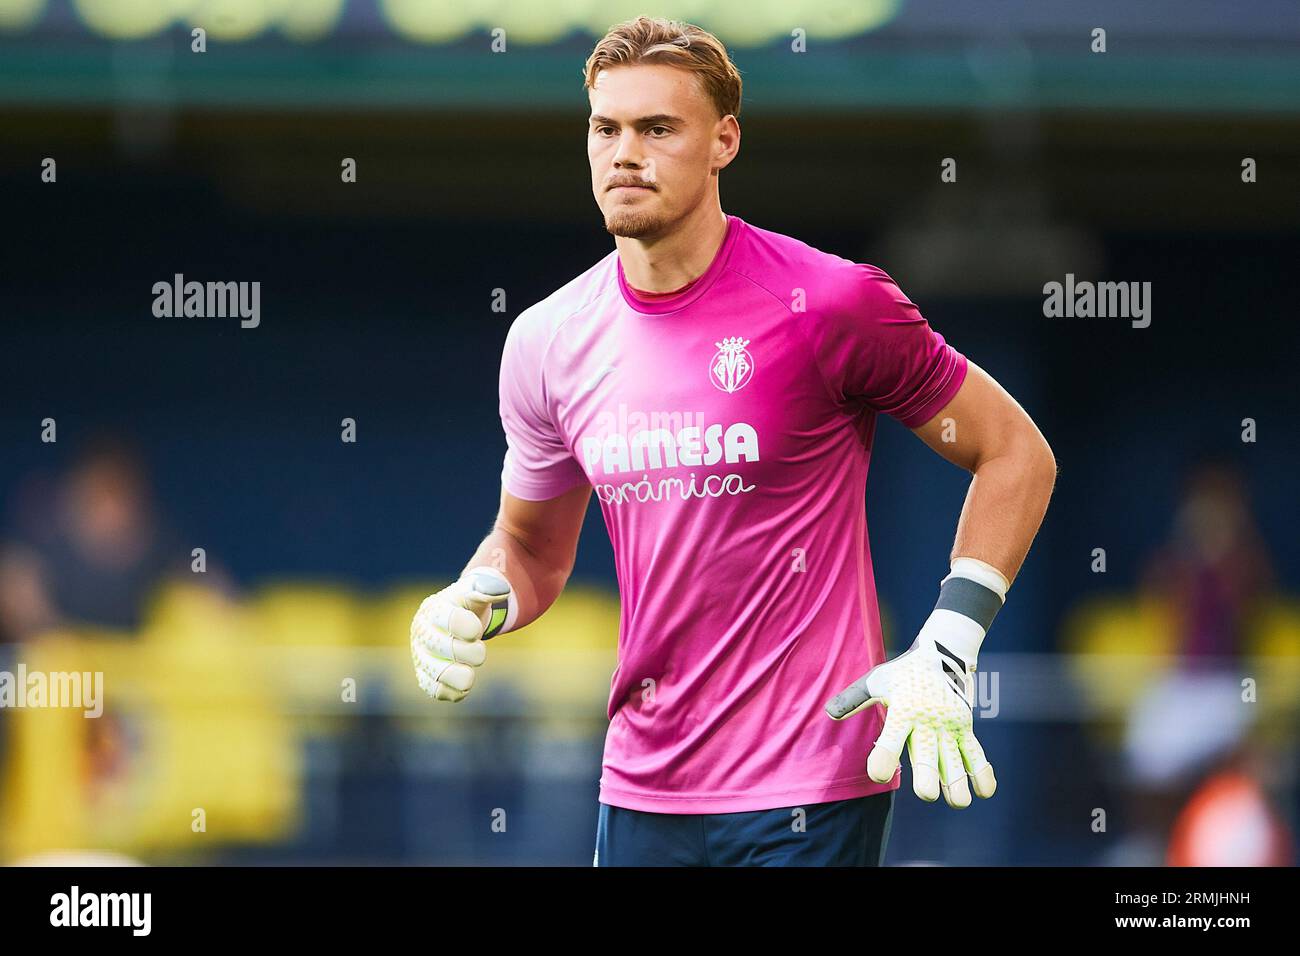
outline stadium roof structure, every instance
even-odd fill
[[[563,109],[582,104],[580,69],[596,37],[612,23],[640,13],[646,4],[619,0],[83,0],[0,0],[0,105],[148,104],[245,108]],[[746,81],[746,113],[906,109],[1081,109],[1290,113],[1300,109],[1300,17],[1292,0],[1256,0],[1244,5],[1186,3],[1182,0],[1098,0],[1084,7],[1067,1],[952,3],[944,0],[671,0],[653,5],[656,13],[682,17],[714,31],[729,45]],[[195,28],[203,30],[204,52],[193,50]],[[1098,30],[1104,31],[1105,52],[1098,50]]]

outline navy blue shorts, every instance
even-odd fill
[[[640,811],[600,804],[594,865],[602,866],[882,866],[892,817],[894,795],[892,791],[839,801],[766,810],[715,814],[671,814]]]

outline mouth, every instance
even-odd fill
[[[652,191],[652,188],[648,186],[628,185],[612,186],[610,191],[627,190],[641,190]]]

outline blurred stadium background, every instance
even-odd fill
[[[1038,420],[1062,464],[1054,506],[980,662],[995,700],[976,728],[1000,776],[998,796],[960,814],[899,794],[888,861],[965,864],[1294,863],[1297,826],[1296,736],[1300,693],[1300,544],[1296,514],[1300,149],[1300,13],[1293,2],[943,2],[936,0],[637,2],[469,0],[0,0],[0,178],[5,210],[0,393],[0,670],[103,671],[106,714],[92,721],[71,710],[0,709],[0,863],[58,851],[107,851],[158,864],[243,862],[589,864],[618,609],[610,547],[593,504],[570,590],[537,625],[494,641],[478,690],[461,706],[432,705],[414,686],[406,634],[418,600],[456,575],[496,513],[503,440],[496,415],[496,369],[509,320],[610,249],[589,189],[580,68],[594,40],[612,22],[642,13],[686,17],[721,35],[746,77],[742,155],[723,177],[723,207],[753,223],[888,270],[946,337],[1002,381]],[[880,423],[867,501],[880,597],[895,650],[925,618],[943,572],[966,480],[887,419]],[[1065,277],[1152,282],[1153,322],[1043,318],[1042,286]],[[153,318],[151,286],[174,276],[262,283],[262,320]],[[958,158],[958,182],[939,183],[942,158]],[[344,157],[357,159],[358,183],[339,182]],[[207,52],[191,52],[191,27],[206,29]],[[1106,29],[1107,53],[1091,53],[1094,28]],[[356,420],[357,442],[340,441],[342,419]],[[57,184],[41,182],[44,159],[57,161]],[[192,573],[193,548],[205,548],[207,572]]]

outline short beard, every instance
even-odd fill
[[[668,221],[662,216],[628,209],[617,209],[605,218],[605,225],[607,232],[614,236],[635,239],[642,239],[660,235],[668,225]]]

